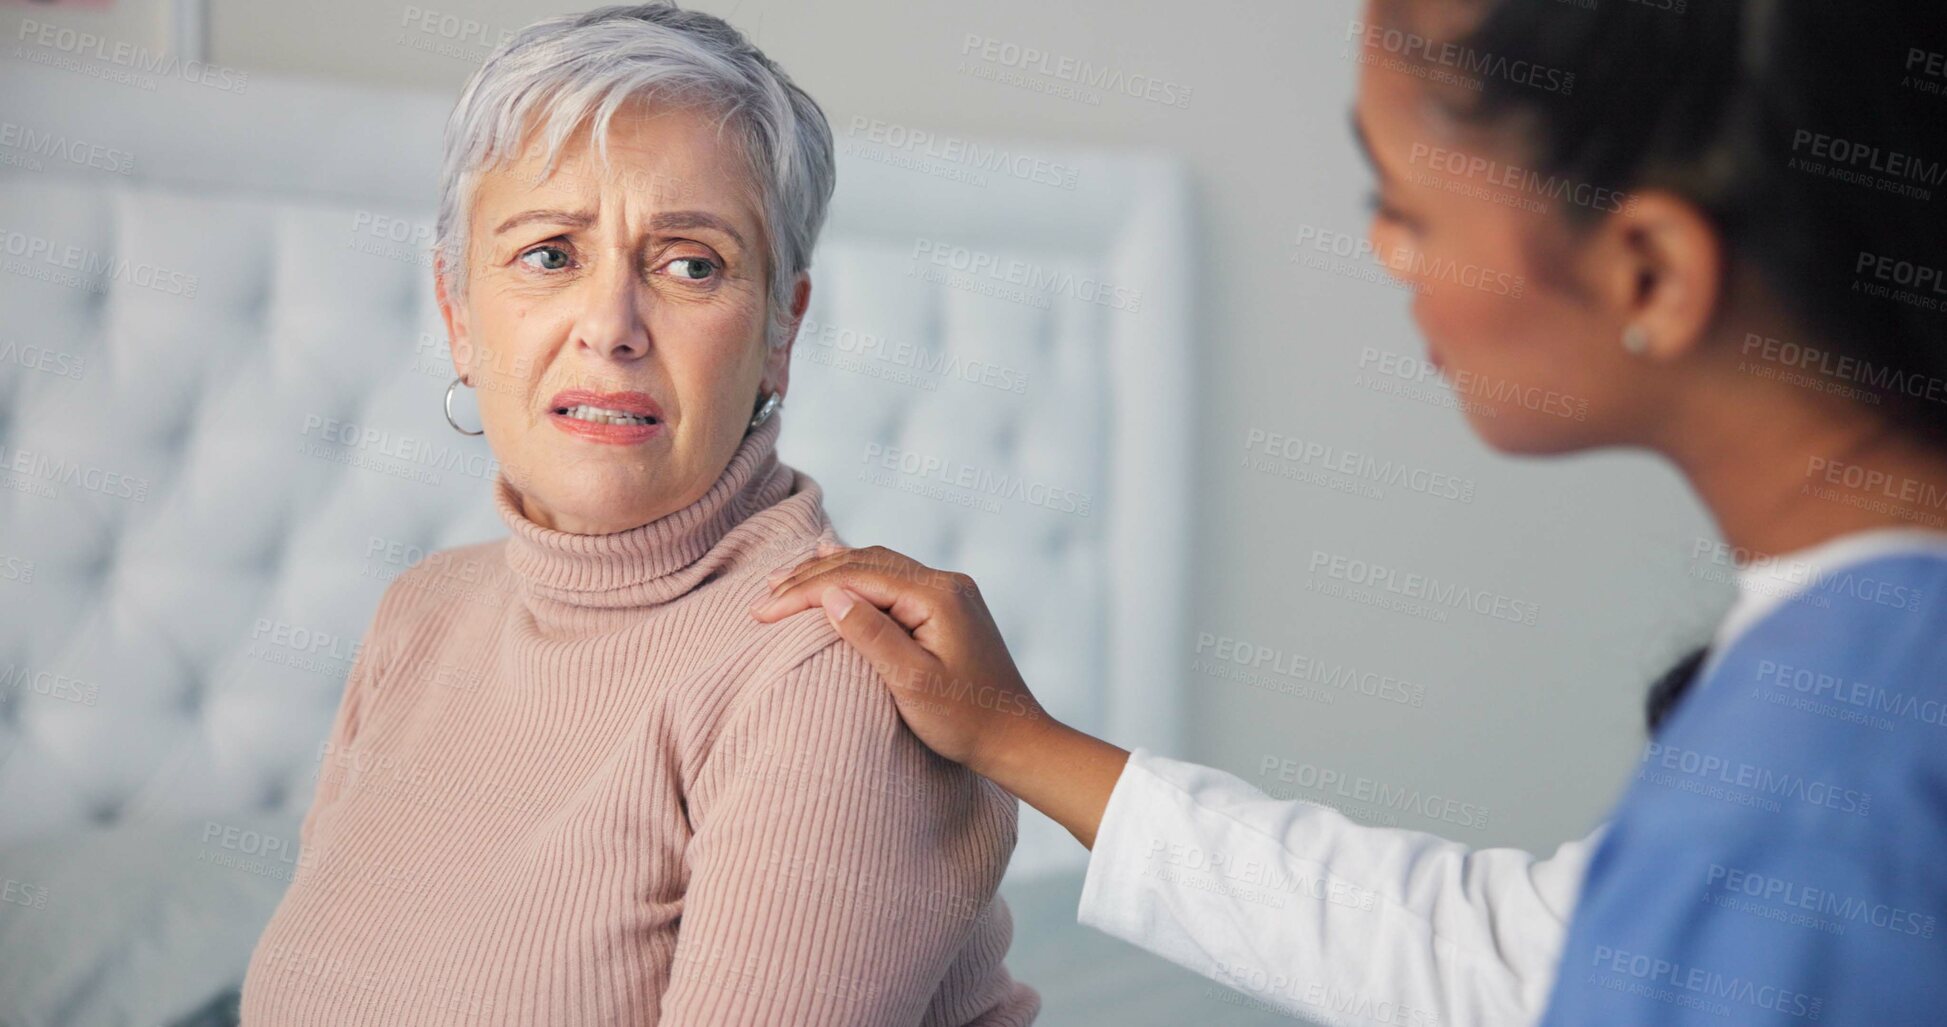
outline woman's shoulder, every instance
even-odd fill
[[[762,740],[765,745],[831,744],[864,735],[889,736],[899,723],[896,707],[867,658],[841,638],[820,609],[814,608],[772,624],[763,624],[748,615],[746,606],[768,590],[767,586],[747,598],[740,594],[734,601],[735,615],[747,622],[738,628],[744,639],[721,655],[704,690],[715,697],[704,733],[714,740],[709,747],[717,751],[727,739]]]
[[[815,717],[853,721],[875,717],[882,711],[897,716],[870,663],[838,635],[820,609],[814,609],[768,626],[751,620],[749,640],[730,660],[715,687],[723,697],[720,716],[723,731],[753,719],[789,722]]]
[[[814,555],[821,543],[836,541],[828,525],[820,532],[809,526],[788,530],[745,531],[749,521],[706,556],[705,576],[682,601],[700,607],[701,623],[692,642],[713,651],[708,663],[732,673],[722,686],[744,688],[771,680],[806,661],[838,640],[837,632],[814,610],[771,625],[759,622],[750,611],[771,593],[773,577],[787,573]]]
[[[801,797],[842,794],[860,803],[890,803],[912,809],[926,809],[946,823],[965,825],[976,821],[991,830],[1002,865],[1014,842],[1016,803],[998,786],[932,753],[906,728],[886,687],[869,660],[833,632],[831,639],[785,672],[750,682],[727,709],[693,776],[698,807],[709,807],[728,790],[757,786],[759,791]],[[822,615],[808,614],[806,618],[830,630]]]
[[[514,586],[503,553],[507,541],[503,538],[430,552],[409,552],[378,564],[390,575],[373,616],[372,631],[374,638],[396,637],[432,622],[450,624],[462,619],[443,614],[477,612],[495,616],[513,596]]]

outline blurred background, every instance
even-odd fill
[[[988,0],[698,0],[747,34],[824,106],[841,150],[841,184],[785,419],[785,456],[827,484],[838,529],[853,544],[886,543],[976,574],[1052,709],[1115,740],[1222,767],[1278,796],[1327,802],[1366,822],[1431,831],[1471,845],[1551,849],[1590,830],[1621,786],[1642,739],[1641,699],[1650,680],[1712,627],[1732,592],[1711,526],[1674,474],[1630,453],[1523,462],[1490,454],[1461,422],[1466,397],[1424,368],[1405,293],[1362,257],[1368,178],[1348,130],[1355,0]],[[283,883],[276,871],[355,641],[394,560],[500,534],[480,472],[426,487],[340,457],[294,461],[302,417],[259,452],[245,442],[278,410],[324,421],[349,396],[360,420],[443,436],[437,401],[450,375],[423,261],[441,116],[487,51],[531,20],[592,5],[504,0],[210,0],[0,5],[0,247],[10,259],[0,285],[0,596],[0,1024],[222,1022],[224,952],[245,954]],[[1206,1024],[1291,1022],[1073,924],[1083,853],[1055,829],[1029,819],[1007,888],[1019,925],[1010,967],[1044,993],[1048,1024]],[[1012,301],[948,283],[878,288],[937,241],[1096,274],[1141,302]],[[1013,509],[891,485],[869,465],[889,448],[1018,471],[1094,500],[1093,513]],[[144,240],[130,225],[195,237],[151,259],[195,287],[59,282],[21,269],[37,240]],[[1426,576],[1527,612],[1511,620],[1463,608],[1410,612],[1375,604],[1359,587],[1367,566]],[[1018,391],[914,367],[887,339],[980,358],[1026,382]],[[182,440],[220,404],[235,413],[230,450]],[[158,851],[223,867],[188,883],[154,873]],[[261,645],[310,629],[333,641],[292,646],[305,660],[264,658]],[[277,349],[240,312],[267,301],[279,316]],[[148,409],[150,432],[101,403]],[[72,485],[119,474],[129,489]]]

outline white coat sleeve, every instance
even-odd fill
[[[1270,1006],[1326,1023],[1370,1023],[1412,1027],[1531,1024],[1540,1018],[1553,982],[1563,938],[1588,858],[1603,829],[1545,859],[1514,849],[1474,849],[1418,831],[1362,826],[1323,804],[1272,799],[1233,775],[1136,749],[1114,788],[1093,848],[1078,912],[1080,922],[1160,955]]]

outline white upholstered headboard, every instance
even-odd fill
[[[124,822],[219,822],[303,811],[321,742],[358,642],[387,580],[426,553],[503,534],[487,492],[493,468],[484,440],[454,434],[439,411],[451,370],[431,292],[427,249],[445,97],[251,78],[240,92],[169,79],[133,84],[8,61],[0,70],[0,636],[0,844]],[[1057,714],[1126,743],[1168,747],[1177,739],[1190,488],[1190,220],[1184,171],[1164,157],[929,142],[839,119],[840,187],[815,265],[813,308],[796,350],[782,455],[823,483],[838,530],[853,544],[882,543],[978,577],[1033,687]],[[1024,816],[1017,874],[1076,859],[1081,852],[1032,812]]]

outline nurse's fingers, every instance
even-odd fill
[[[767,623],[819,606],[842,636],[865,655],[888,685],[904,721],[925,744],[944,757],[980,770],[992,762],[986,756],[1010,749],[1005,742],[1045,716],[1029,690],[972,579],[963,574],[936,570],[902,555],[875,547],[824,556],[781,578],[779,594],[752,607],[752,614]]]
[[[771,575],[769,582],[772,594],[776,594],[797,581],[840,565],[851,563],[874,566],[890,564],[896,559],[903,559],[902,554],[882,549],[855,549],[844,547],[828,547],[822,542],[813,556],[806,558],[797,565],[779,570]]]
[[[940,665],[937,659],[914,640],[900,624],[856,593],[842,586],[833,586],[822,591],[822,606],[828,620],[844,639],[866,657],[885,681],[894,685],[924,678],[927,671],[936,670]]]
[[[879,567],[853,562],[839,564],[806,577],[798,577],[781,593],[759,601],[751,607],[752,615],[761,622],[771,623],[821,605],[828,591],[837,588],[849,589],[869,603],[885,611],[907,631],[918,632],[942,613],[945,605],[953,600],[951,594],[937,589],[916,585],[909,574],[898,568]]]
[[[877,546],[860,549],[835,548],[828,551],[821,545],[821,555],[812,557],[796,567],[773,575],[772,595],[781,595],[805,581],[840,567],[853,566],[875,569],[907,581],[918,587],[975,596],[978,592],[971,579],[964,575],[932,568],[899,552]]]

